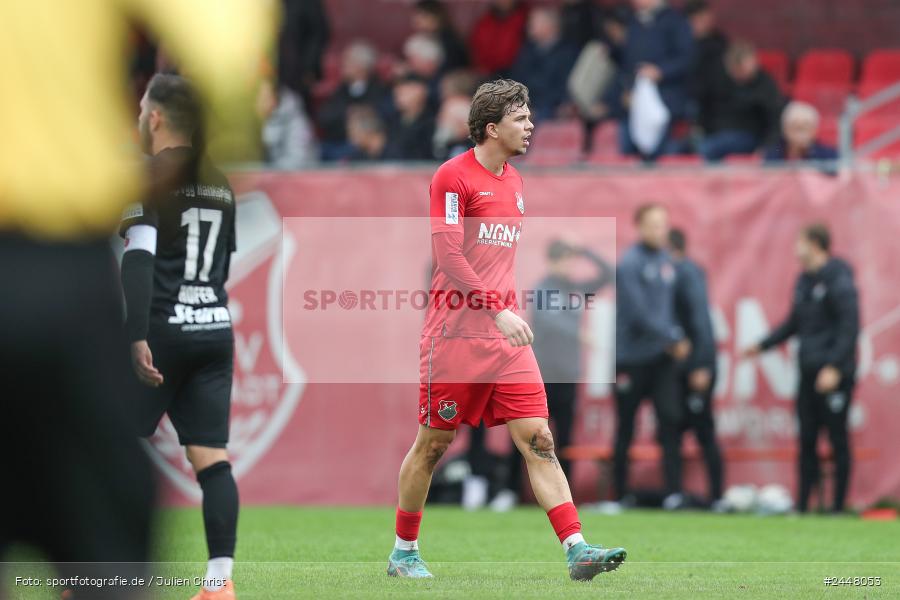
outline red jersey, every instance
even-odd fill
[[[442,164],[434,176],[430,188],[430,206],[432,241],[432,271],[431,296],[423,329],[423,336],[504,338],[494,323],[494,318],[501,309],[516,310],[514,269],[515,255],[523,224],[525,209],[522,177],[512,165],[505,162],[502,175],[498,176],[490,172],[477,161],[473,149]]]

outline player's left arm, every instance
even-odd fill
[[[847,357],[851,354],[856,343],[859,332],[859,318],[858,293],[850,275],[846,275],[839,278],[826,294],[826,300],[830,305],[835,319],[836,327],[834,342],[828,353],[828,360],[827,365],[836,367],[844,362]]]
[[[142,383],[155,387],[163,383],[163,377],[153,365],[152,355],[147,340],[150,308],[153,288],[153,277],[157,237],[157,227],[146,222],[138,222],[128,225],[123,226],[126,243],[121,268],[121,277],[126,306],[126,316],[125,329],[131,348],[132,363],[136,374]]]

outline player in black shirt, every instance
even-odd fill
[[[235,198],[226,178],[190,145],[199,123],[198,102],[186,79],[175,75],[155,75],[141,101],[139,127],[143,149],[151,155],[148,166],[155,185],[153,194],[143,203],[126,209],[120,231],[127,241],[121,269],[127,308],[126,330],[129,339],[134,370],[145,391],[139,403],[139,434],[152,436],[164,412],[168,414],[203,490],[203,514],[210,560],[203,586],[196,599],[233,598],[232,571],[238,511],[238,494],[226,451],[228,439],[233,362],[233,336],[226,289],[231,254],[235,249]]]

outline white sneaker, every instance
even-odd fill
[[[477,510],[486,506],[488,495],[488,481],[486,477],[482,476],[469,476],[463,481],[462,496],[462,505],[465,510]]]
[[[517,495],[512,490],[504,489],[499,492],[490,503],[490,508],[496,512],[506,512],[511,510],[517,505],[518,501]]]

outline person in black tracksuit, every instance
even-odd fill
[[[804,270],[797,279],[791,310],[786,320],[761,342],[745,351],[744,356],[754,356],[775,346],[796,335],[800,340],[799,355],[800,385],[797,400],[800,440],[798,511],[805,512],[808,508],[809,496],[819,477],[819,465],[816,449],[819,430],[823,427],[827,428],[835,463],[835,484],[832,511],[843,512],[849,478],[851,458],[847,424],[849,408],[854,387],[857,362],[856,349],[859,327],[858,294],[850,264],[830,255],[830,233],[824,225],[816,224],[805,227],[797,240],[797,253]]]
[[[679,365],[680,392],[683,403],[683,431],[692,430],[702,450],[708,473],[710,502],[713,506],[722,497],[723,479],[723,466],[720,448],[716,439],[712,406],[716,377],[716,344],[710,311],[706,275],[702,267],[686,255],[686,238],[682,230],[672,229],[669,236],[670,251],[675,261],[676,275],[676,316],[691,343],[692,349],[690,356]]]
[[[628,495],[627,476],[629,458],[628,453],[633,438],[636,414],[641,403],[646,397],[652,399],[657,419],[657,438],[663,449],[663,462],[667,497],[681,492],[681,458],[680,454],[682,410],[678,395],[678,362],[687,358],[690,353],[690,343],[677,321],[675,313],[675,266],[666,248],[668,241],[668,215],[665,208],[656,204],[647,204],[637,210],[634,218],[641,239],[623,254],[617,266],[616,281],[616,370],[615,394],[617,417],[613,472],[617,500],[625,500]]]

